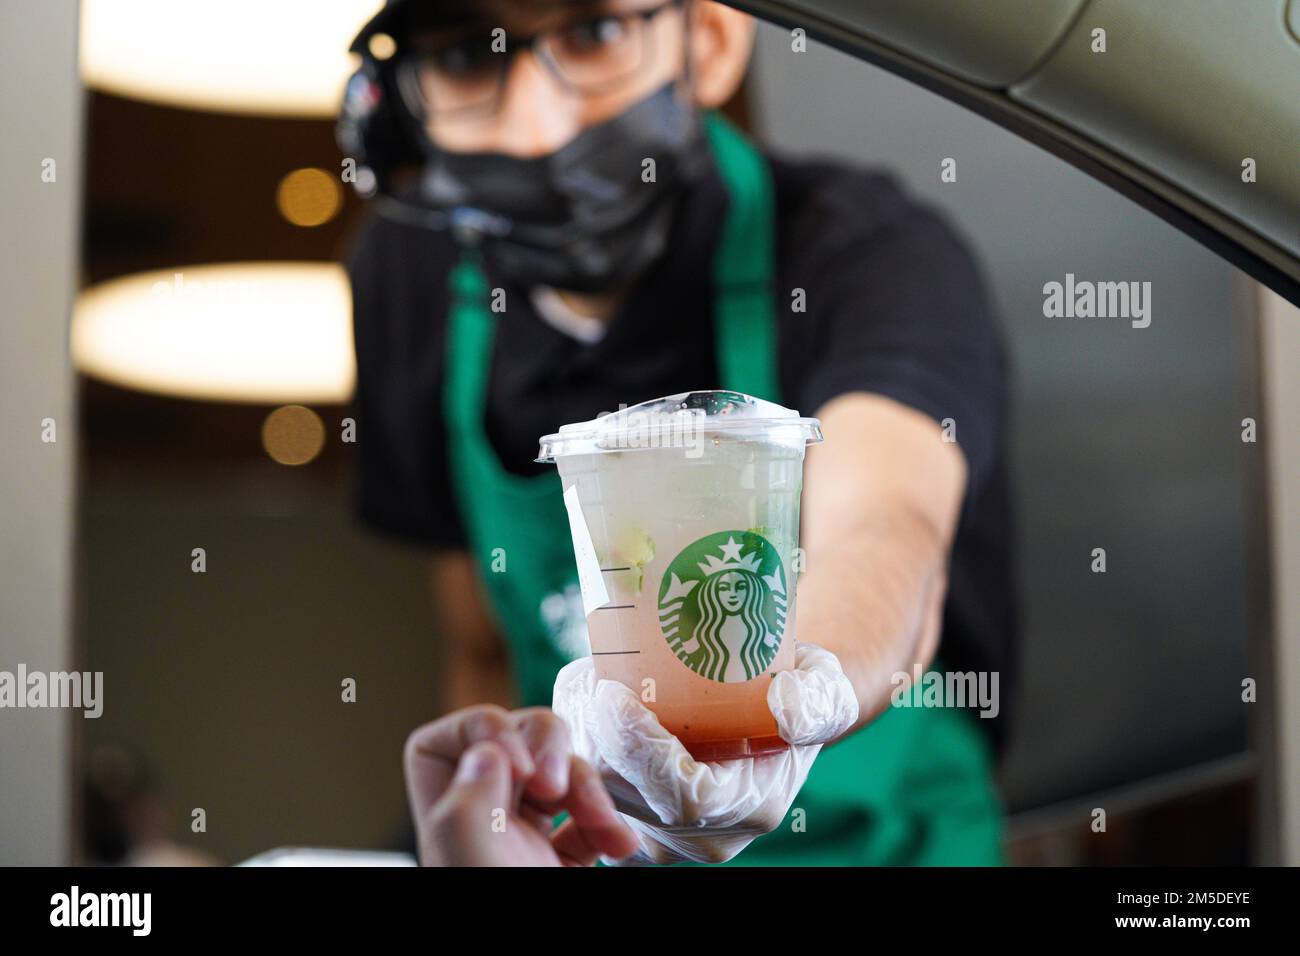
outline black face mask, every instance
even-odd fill
[[[643,272],[664,250],[677,202],[686,187],[708,167],[709,153],[698,111],[679,100],[673,82],[613,118],[587,129],[553,154],[526,160],[498,153],[453,153],[430,148],[420,185],[422,201],[447,212],[450,224],[463,242],[481,242],[492,262],[508,280],[527,286],[539,283],[577,292],[610,291]],[[653,181],[649,180],[646,159],[653,159]]]

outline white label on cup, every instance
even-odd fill
[[[595,609],[607,603],[609,599],[592,540],[578,498],[576,486],[569,486],[563,496],[568,516],[575,554],[578,574],[584,609],[584,614],[588,615]]]

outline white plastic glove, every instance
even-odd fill
[[[776,754],[711,763],[697,762],[629,687],[615,681],[596,679],[590,656],[570,663],[558,673],[552,707],[568,726],[574,751],[599,771],[618,808],[641,841],[641,853],[624,863],[723,862],[732,858],[757,837],[779,826],[804,782],[822,744],[843,734],[859,717],[855,691],[833,654],[813,644],[796,644],[796,669],[776,674],[766,696],[776,721],[779,735],[792,746]]]

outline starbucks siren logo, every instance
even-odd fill
[[[723,531],[700,538],[681,551],[665,571],[659,593],[659,617],[661,629],[672,651],[691,671],[717,682],[738,682],[750,680],[765,672],[777,653],[784,635],[787,610],[787,596],[782,561],[774,546],[755,532]]]

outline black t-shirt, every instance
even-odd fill
[[[789,160],[770,154],[777,205],[777,313],[781,403],[809,416],[840,393],[864,391],[887,396],[939,420],[952,419],[968,466],[968,488],[953,548],[940,653],[949,670],[999,671],[1001,714],[978,722],[1000,748],[1012,693],[1014,611],[1010,583],[1010,523],[1003,450],[1006,365],[1002,344],[979,271],[969,251],[938,214],[908,198],[890,177],[831,163]],[[539,318],[526,291],[513,288],[487,267],[489,286],[506,288],[506,312],[499,312],[485,418],[487,434],[506,468],[525,476],[555,467],[535,463],[539,437],[569,423],[675,392],[719,387],[712,322],[711,256],[728,197],[714,170],[693,186],[674,223],[667,254],[647,273],[597,343],[586,344]],[[463,548],[467,542],[449,477],[442,397],[448,274],[458,255],[450,236],[374,216],[363,224],[346,257],[354,298],[354,329],[358,367],[356,508],[364,523],[376,530],[434,548]],[[804,312],[792,309],[793,289],[804,289]]]

